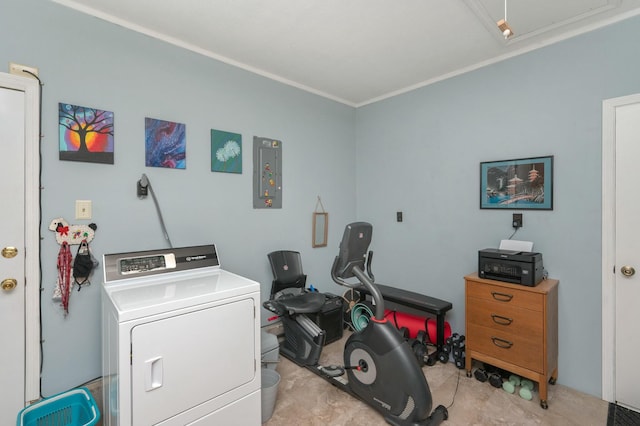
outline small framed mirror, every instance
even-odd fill
[[[323,247],[327,246],[328,226],[328,213],[324,212],[313,212],[313,228],[312,243],[312,247]]]

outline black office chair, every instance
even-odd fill
[[[264,302],[263,306],[281,317],[283,323],[285,339],[280,349],[285,356],[300,365],[317,365],[325,340],[326,333],[321,329],[306,315],[320,312],[326,300],[325,294],[305,291],[306,276],[303,272],[300,252],[283,250],[272,252],[267,255],[270,262],[274,278],[271,289],[270,300]]]

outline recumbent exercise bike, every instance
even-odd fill
[[[285,337],[281,347],[281,353],[299,365],[304,366],[350,394],[358,398],[378,411],[389,424],[401,426],[410,425],[437,425],[448,418],[448,410],[440,404],[432,413],[432,396],[422,369],[408,344],[397,330],[384,316],[384,300],[375,283],[371,269],[372,251],[367,252],[372,236],[372,225],[365,222],[355,222],[346,226],[340,246],[339,255],[335,258],[331,272],[332,278],[337,284],[348,287],[366,286],[372,296],[376,313],[364,329],[353,333],[347,340],[344,350],[344,367],[317,365],[324,342],[324,331],[306,316],[321,309],[324,299],[307,293],[285,296],[264,302],[266,308],[276,313],[282,318]],[[356,277],[359,283],[350,283],[344,280]],[[347,379],[343,377],[346,370]]]

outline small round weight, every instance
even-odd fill
[[[513,394],[515,391],[515,387],[513,383],[509,381],[505,381],[502,385],[503,390],[510,394]]]
[[[532,398],[532,392],[528,389],[524,387],[522,387],[521,389],[520,387],[519,393],[520,397],[526,400],[530,401]]]
[[[515,386],[519,386],[521,383],[521,378],[518,376],[513,374],[509,376],[509,382],[510,382]]]
[[[520,383],[520,386],[529,390],[530,391],[532,391],[534,387],[534,383],[531,381],[527,379],[522,379]]]

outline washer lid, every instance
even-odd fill
[[[142,277],[115,285],[104,286],[104,292],[114,306],[120,321],[132,319],[196,305],[225,299],[254,292],[259,292],[260,288],[259,283],[224,270],[212,268],[176,273]]]

